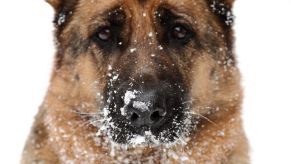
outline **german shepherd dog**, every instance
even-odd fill
[[[233,50],[233,33],[232,28],[234,16],[231,11],[233,0],[46,0],[55,10],[55,30],[57,52],[50,85],[46,97],[37,114],[34,125],[24,150],[21,162],[25,164],[38,163],[88,164],[93,163],[180,163],[203,164],[249,164],[247,140],[243,129],[240,111],[242,99],[242,90],[240,84],[240,75]]]

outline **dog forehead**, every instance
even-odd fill
[[[80,5],[78,6],[87,7],[93,9],[93,8],[97,9],[101,11],[103,10],[107,10],[113,7],[120,6],[131,8],[137,7],[142,8],[150,9],[151,8],[156,7],[160,5],[166,5],[184,8],[190,5],[192,8],[193,10],[193,5],[196,5],[202,3],[202,4],[205,3],[205,0],[105,0],[107,1],[101,0],[89,0],[91,1],[86,0],[83,0],[79,1]]]
[[[157,11],[159,7],[164,7],[170,9],[175,12],[187,15],[191,17],[194,17],[202,13],[206,13],[202,11],[207,11],[207,3],[203,0],[146,0],[105,0],[107,1],[101,0],[80,0],[77,9],[78,15],[84,18],[89,18],[87,17],[96,18],[100,18],[107,16],[107,14],[117,9],[121,9],[125,11],[125,14],[129,17],[133,16],[137,17],[141,16],[140,18],[146,16],[150,16]],[[144,15],[148,13],[150,15]]]

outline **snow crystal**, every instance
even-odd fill
[[[132,53],[136,52],[137,49],[135,48],[131,48],[130,51],[130,53]]]
[[[121,115],[124,116],[126,115],[125,109],[123,106],[121,109],[120,107]]]
[[[158,48],[159,50],[163,50],[163,46],[159,45]]]
[[[64,22],[65,24],[66,19],[66,15],[64,13],[60,13],[58,18],[57,23],[59,26],[63,24]]]
[[[135,136],[130,140],[130,144],[136,145],[140,145],[146,142],[146,140],[145,136],[135,135],[137,136]]]
[[[111,71],[112,70],[112,66],[110,65],[108,65],[108,70]]]
[[[153,33],[151,31],[148,35],[149,37],[153,37]]]
[[[189,157],[187,156],[181,156],[180,159],[182,161],[188,161],[189,159]]]
[[[106,108],[104,108],[103,113],[106,118],[109,114],[109,110]]]
[[[73,12],[71,11],[68,13],[61,12],[58,16],[57,23],[58,27],[59,26],[63,25],[66,21],[67,17],[67,15],[72,15]]]
[[[226,15],[226,18],[225,23],[228,25],[232,25],[233,23],[233,21],[234,17],[230,11],[228,11]]]
[[[224,17],[225,21],[225,23],[227,26],[231,26],[233,24],[235,16],[234,18],[234,16],[231,11],[232,10],[230,10],[226,7],[224,3],[220,3],[215,0],[213,0],[211,5],[210,6],[212,9],[212,11]]]
[[[224,137],[225,135],[224,131],[219,131],[217,135],[217,136],[221,137]]]
[[[144,102],[136,101],[133,102],[133,107],[137,109],[141,109],[139,110],[144,111],[148,110],[149,107],[148,106],[150,105]]]
[[[120,74],[117,74],[113,76],[112,79],[114,81],[118,79],[119,75]]]
[[[138,92],[134,90],[135,91],[126,91],[125,95],[124,96],[124,102],[127,106],[129,104],[132,99],[136,98],[136,93],[138,93]]]
[[[229,67],[232,65],[233,61],[232,59],[228,59],[226,62],[226,65]]]

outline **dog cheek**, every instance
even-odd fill
[[[191,100],[192,98],[193,104],[194,112],[202,114],[206,113],[210,109],[207,107],[210,107],[213,103],[214,99],[214,95],[213,94],[215,89],[215,85],[211,77],[211,74],[215,64],[215,61],[210,57],[206,55],[202,55],[202,56],[197,58],[195,62],[193,63],[192,68],[191,76],[194,79],[191,79],[192,82],[190,90]]]
[[[240,73],[238,69],[234,66],[231,66],[226,69],[225,66],[220,66],[217,70],[217,77],[216,88],[217,88],[214,95],[214,102],[216,102],[216,104],[220,104],[222,108],[226,110],[231,109],[241,103],[243,95],[242,94],[242,90],[240,84]]]
[[[81,55],[75,59],[75,64],[70,66],[72,74],[71,75],[70,81],[69,81],[72,86],[74,86],[70,91],[71,95],[70,96],[76,101],[71,105],[76,106],[78,106],[82,112],[88,112],[88,113],[97,111],[101,108],[103,99],[103,95],[102,95],[105,82],[102,80],[102,76],[100,76],[105,71],[102,69],[96,69],[97,65],[95,62],[92,62],[92,56],[88,55]]]

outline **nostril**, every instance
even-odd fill
[[[130,118],[131,121],[134,122],[137,120],[138,120],[139,116],[138,114],[134,113],[133,113]]]
[[[162,111],[158,110],[156,111],[154,111],[150,116],[150,120],[154,122],[157,122],[161,120],[165,115]]]
[[[156,111],[152,113],[150,117],[151,121],[155,122],[159,121],[160,117],[159,111]]]

